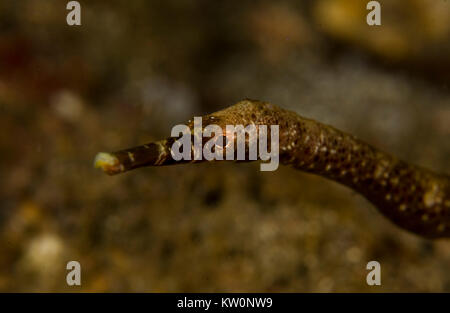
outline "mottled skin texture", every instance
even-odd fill
[[[279,140],[280,163],[336,181],[351,188],[364,196],[378,208],[386,217],[399,226],[410,231],[428,238],[450,237],[450,177],[404,162],[352,136],[327,125],[302,117],[293,112],[284,110],[273,104],[251,100],[245,100],[223,110],[202,117],[204,127],[209,124],[220,125],[225,132],[225,125],[279,125]],[[138,167],[153,165],[166,165],[178,163],[171,158],[170,149],[174,138],[165,140],[111,154],[118,159],[115,164],[99,165],[107,174],[115,174]],[[193,122],[189,121],[188,125],[192,130]]]

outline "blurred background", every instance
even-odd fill
[[[169,136],[172,125],[218,110],[247,98],[269,101],[353,134],[404,159],[444,173],[450,173],[450,2],[442,0],[380,0],[382,27],[366,25],[366,0],[268,1],[150,0],[120,1],[81,1],[81,26],[67,26],[67,0],[4,0],[0,1],[0,261],[0,291],[203,292],[450,292],[450,240],[427,241],[397,228],[375,210],[364,198],[333,182],[282,166],[275,172],[259,172],[259,164],[217,163],[141,169],[111,178],[93,168],[93,158],[98,151],[114,151]],[[66,262],[77,259],[82,267],[82,287],[69,287],[66,283]],[[382,286],[372,288],[366,284],[366,264],[373,259],[381,263]]]

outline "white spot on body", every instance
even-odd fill
[[[388,165],[388,163],[384,161],[381,161],[377,166],[374,173],[374,177],[377,178],[378,178],[385,173],[386,169]]]
[[[425,206],[429,208],[433,206],[435,204],[437,196],[438,190],[439,189],[437,184],[433,184],[429,190],[424,194],[423,198],[423,202]]]
[[[321,131],[320,136],[320,142],[324,142],[325,137],[323,133]]]

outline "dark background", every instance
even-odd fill
[[[93,158],[98,151],[113,151],[169,136],[172,125],[220,109],[246,98],[268,101],[349,132],[404,159],[441,172],[450,173],[450,35],[450,2],[442,0],[411,0],[381,1],[382,26],[369,27],[366,23],[366,0],[270,1],[213,1],[209,0],[131,1],[82,1],[82,26],[66,25],[66,0],[4,0],[0,1],[0,271],[0,291],[68,291],[251,292],[450,291],[450,244],[448,240],[427,241],[396,227],[378,213],[367,201],[344,186],[281,166],[276,172],[260,172],[258,164],[217,163],[141,169],[111,178],[92,168]],[[82,265],[82,287],[66,286],[66,262],[77,259]],[[367,287],[365,265],[372,259],[381,263],[382,287]]]

